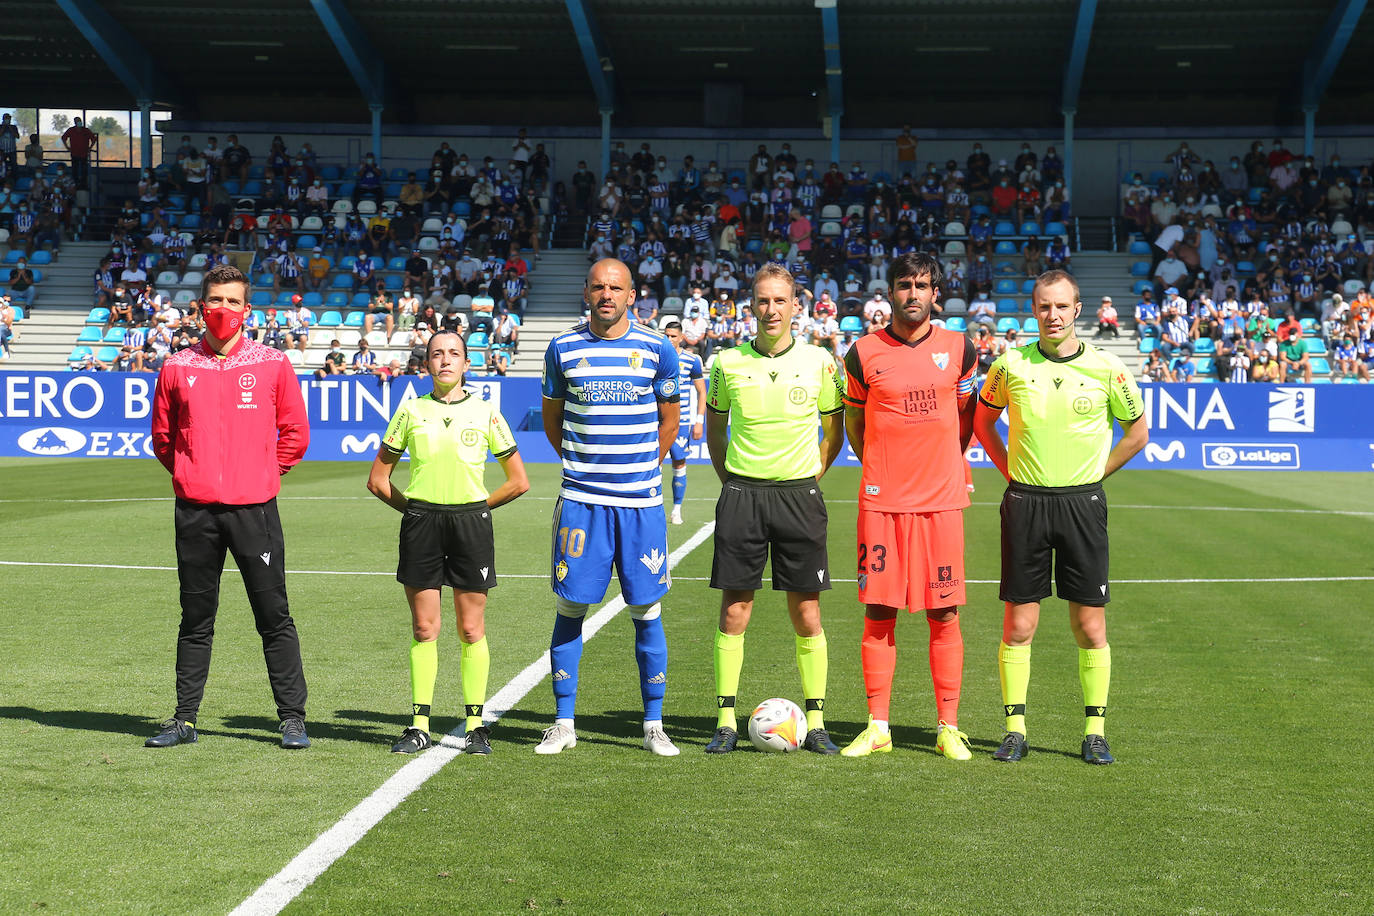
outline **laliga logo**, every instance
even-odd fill
[[[238,377],[238,385],[241,390],[240,396],[243,403],[250,403],[252,400],[252,391],[256,382],[255,376],[251,373],[245,372]]]

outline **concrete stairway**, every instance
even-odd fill
[[[511,366],[510,375],[537,376],[542,372],[543,356],[549,342],[553,337],[577,323],[581,318],[585,280],[589,265],[587,251],[583,249],[553,249],[544,251],[536,270],[529,275],[530,294],[520,334],[520,351]]]
[[[1079,336],[1116,355],[1133,371],[1139,368],[1140,359],[1134,339],[1134,307],[1138,298],[1131,291],[1134,280],[1129,273],[1131,265],[1137,258],[1128,254],[1098,251],[1080,251],[1074,253],[1072,259],[1074,277],[1079,283],[1083,308],[1078,327]],[[1096,330],[1096,314],[1103,295],[1111,296],[1118,313],[1122,335],[1119,339],[1107,338],[1092,340]]]
[[[52,264],[42,267],[44,278],[38,286],[34,313],[15,326],[16,338],[11,344],[12,358],[0,364],[4,370],[62,370],[68,367],[67,360],[91,307],[92,299],[92,277],[101,257],[110,249],[108,242],[69,242],[63,244],[59,257]]]

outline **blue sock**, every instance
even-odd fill
[[[686,467],[681,468],[674,468],[672,486],[673,504],[676,506],[681,505],[684,501],[687,483],[686,478]]]
[[[583,650],[582,617],[569,617],[556,613],[551,643],[551,666],[553,677],[552,687],[556,703],[556,718],[574,718],[578,680],[578,669]]]
[[[640,674],[641,690],[644,707],[644,719],[649,720],[660,720],[666,688],[666,673],[667,651],[665,634],[660,616],[650,620],[633,619],[636,632],[635,652]]]

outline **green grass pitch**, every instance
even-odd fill
[[[997,597],[999,479],[984,471],[966,518],[969,603],[962,613],[967,654],[960,724],[971,736],[976,758],[960,765],[935,755],[925,624],[919,615],[899,621],[893,754],[862,760],[742,752],[715,759],[700,752],[713,727],[712,644],[719,596],[709,590],[710,540],[682,559],[664,612],[671,656],[666,728],[684,749],[678,759],[655,759],[641,749],[631,622],[622,613],[586,644],[575,750],[540,759],[531,750],[554,707],[547,678],[493,728],[494,756],[454,758],[291,902],[288,913],[463,912],[787,913],[802,912],[1367,913],[1374,854],[1368,709],[1374,708],[1374,499],[1370,475],[1125,471],[1109,481],[1115,601],[1107,613],[1114,665],[1108,733],[1119,764],[1097,769],[1077,761],[1082,707],[1065,605],[1047,600],[1035,649],[1029,706],[1030,755],[1018,766],[991,761],[1002,723],[995,656],[1002,614]],[[282,496],[290,590],[310,687],[310,751],[282,752],[258,640],[237,573],[227,571],[199,745],[155,752],[140,745],[172,707],[177,609],[169,479],[156,462],[0,459],[0,561],[53,565],[0,565],[0,772],[6,825],[0,835],[0,912],[227,913],[407,762],[386,752],[408,718],[408,613],[394,573],[398,516],[365,493],[366,464],[312,463],[290,474]],[[553,612],[545,576],[556,468],[537,466],[530,495],[496,513],[500,584],[488,604],[493,693],[546,650]],[[831,653],[827,723],[841,744],[866,721],[858,647],[862,626],[852,578],[856,470],[839,470],[826,479],[836,588],[821,600]],[[801,697],[782,599],[761,591],[747,645],[739,706],[773,695]],[[459,723],[457,649],[451,610],[444,619],[435,729]],[[717,488],[707,467],[692,468],[686,525],[669,529],[674,548],[709,520]]]

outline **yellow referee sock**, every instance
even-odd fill
[[[1026,735],[1025,714],[1030,672],[1031,646],[1009,646],[1003,642],[999,644],[998,661],[1007,731]]]
[[[470,733],[483,724],[482,716],[489,675],[489,649],[486,636],[473,643],[460,642],[460,677],[464,706],[466,731]]]
[[[802,684],[808,730],[824,727],[824,701],[827,687],[828,667],[828,650],[826,637],[823,631],[811,637],[795,636],[796,657]]]
[[[1079,672],[1085,707],[1085,735],[1105,735],[1105,719],[1109,690],[1111,668],[1110,647],[1106,646],[1099,649],[1079,649]]]
[[[410,675],[411,679],[413,712],[412,726],[428,733],[430,729],[430,714],[438,668],[437,640],[424,642],[413,640],[410,652]]]
[[[714,640],[715,678],[717,693],[718,715],[717,728],[738,729],[735,704],[744,654],[744,634],[732,635],[726,634],[718,629]]]

